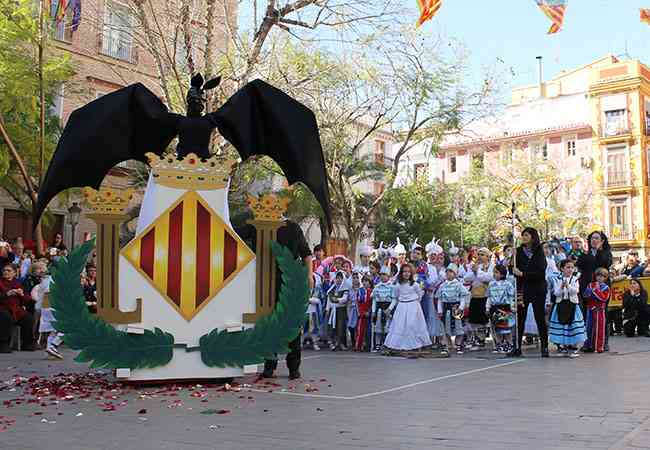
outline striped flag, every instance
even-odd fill
[[[185,319],[189,321],[254,258],[254,255],[234,231],[222,221],[196,192],[190,191],[183,196],[122,250],[122,254]]]
[[[649,25],[650,25],[650,8],[644,8],[640,9],[640,18],[641,22],[643,22]]]
[[[66,0],[58,0],[56,11],[54,16],[56,23],[59,23],[63,21],[65,17],[66,11],[68,5]]]
[[[71,23],[72,27],[71,27],[73,32],[77,30],[81,20],[81,0],[71,0],[71,7],[73,15],[72,21]]]
[[[547,34],[554,34],[561,30],[562,27],[567,6],[567,0],[535,0],[539,7],[549,19],[553,22]]]
[[[420,11],[420,16],[416,24],[416,28],[420,26],[425,22],[433,18],[433,16],[437,13],[441,6],[442,0],[417,0]]]

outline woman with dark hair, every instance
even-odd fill
[[[626,291],[623,298],[624,316],[624,320],[623,329],[626,337],[634,337],[637,332],[639,336],[648,336],[648,324],[650,321],[650,308],[647,302],[648,296],[640,281],[632,277],[629,283],[629,287]]]
[[[584,307],[584,299],[582,296],[588,286],[594,279],[594,274],[598,268],[603,268],[609,270],[613,263],[613,259],[608,239],[604,232],[600,231],[594,231],[588,235],[588,251],[580,255],[577,260],[576,266],[580,274],[580,281],[579,279],[581,307]],[[609,352],[608,339],[609,333],[606,333],[604,350]],[[608,319],[606,316],[606,322],[605,329],[609,330]]]
[[[580,255],[577,261],[576,265],[580,273],[580,293],[583,293],[588,286],[594,279],[594,272],[599,268],[609,269],[612,265],[613,261],[611,250],[607,237],[602,231],[594,231],[588,235],[588,251]]]
[[[547,262],[540,241],[539,234],[536,229],[529,227],[523,230],[521,234],[521,244],[516,251],[516,265],[513,270],[513,274],[517,277],[518,303],[518,329],[516,346],[509,356],[521,356],[521,346],[526,318],[529,305],[532,305],[541,343],[541,357],[548,357],[548,333],[545,315],[546,289],[546,274]]]

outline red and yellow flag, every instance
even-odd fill
[[[547,34],[554,34],[561,30],[562,27],[567,6],[567,0],[536,0],[537,4],[544,14],[553,22]]]
[[[640,11],[640,18],[641,22],[643,22],[649,25],[650,25],[650,8],[641,8]]]
[[[67,6],[67,1],[65,0],[58,0],[56,12],[54,17],[56,22],[59,23],[63,21],[65,17]]]
[[[421,26],[425,22],[433,18],[433,16],[437,13],[441,6],[442,0],[417,0],[418,5],[420,10],[420,16],[417,22],[416,27]]]

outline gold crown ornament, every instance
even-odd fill
[[[209,190],[222,189],[226,187],[232,173],[238,162],[236,158],[215,154],[206,159],[202,159],[193,153],[189,153],[185,158],[179,159],[173,156],[159,156],[153,153],[145,153],[153,173],[154,181],[163,186],[180,189]]]
[[[274,194],[266,194],[259,197],[248,195],[248,204],[253,212],[254,218],[257,221],[268,221],[273,222],[282,221],[284,214],[288,208],[290,201],[290,199],[286,197],[281,197]]]
[[[84,188],[84,198],[95,214],[112,214],[119,215],[124,214],[133,195],[133,189],[119,190],[107,188],[102,188],[98,191],[88,187]]]

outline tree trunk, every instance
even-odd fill
[[[361,229],[360,227],[356,229],[347,229],[347,233],[349,241],[348,256],[353,262],[355,264],[357,263],[356,258],[357,250],[357,246]]]
[[[40,221],[36,226],[34,230],[34,237],[36,241],[36,256],[40,258],[44,256],[43,245],[44,247],[44,239],[41,222],[40,224]]]
[[[320,245],[325,249],[330,238],[330,234],[329,229],[326,222],[324,218],[320,217],[319,218],[319,225],[321,232],[321,236]]]

